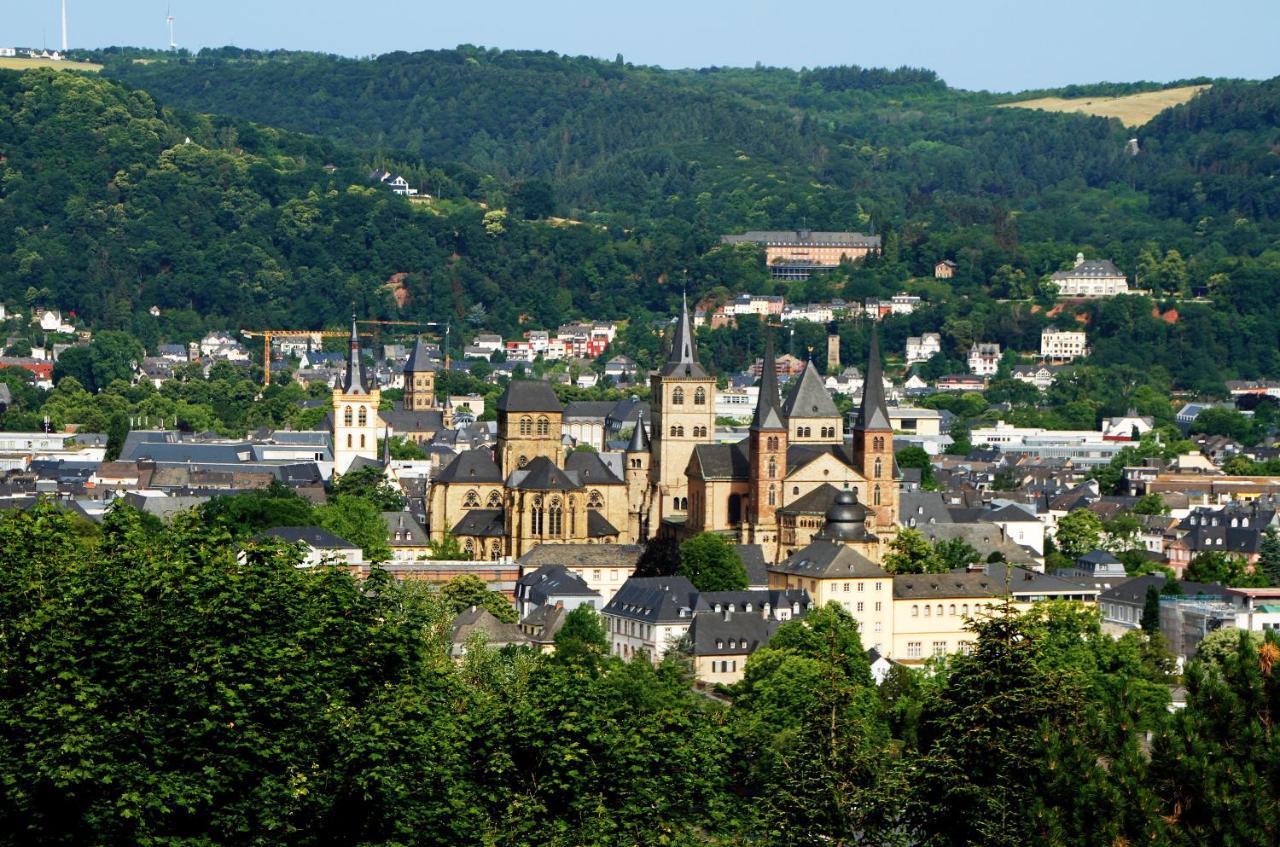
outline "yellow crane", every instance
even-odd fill
[[[261,337],[263,341],[264,388],[270,385],[271,381],[270,357],[273,338],[305,337],[312,338],[335,337],[347,337],[349,333],[345,330],[307,330],[264,329],[260,330],[241,330],[241,335],[247,338]],[[357,325],[388,326],[423,326],[417,322],[399,321],[357,320]],[[375,330],[375,335],[380,335],[379,331]]]

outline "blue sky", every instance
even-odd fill
[[[1168,80],[1202,75],[1265,78],[1280,74],[1280,0],[1224,0],[1210,4],[1188,0],[1073,0],[1067,4],[1028,0],[812,0],[802,3],[708,0],[647,0],[625,3],[608,0],[468,0],[172,0],[178,44],[188,48],[234,44],[245,47],[307,49],[351,55],[452,47],[464,43],[495,47],[542,49],[612,58],[619,52],[630,62],[676,67],[763,64],[796,67],[839,64],[929,66],[958,88],[1013,90],[1104,80]],[[166,45],[166,0],[69,0],[71,46]],[[58,0],[8,0],[0,25],[0,45],[58,46]]]

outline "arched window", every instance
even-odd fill
[[[919,609],[918,605],[912,605],[911,616],[914,617],[919,617]]]
[[[604,499],[602,493],[598,490],[592,490],[589,494],[587,507],[590,509],[602,509],[604,506]]]
[[[956,614],[956,608],[955,604],[950,604],[948,608],[948,614],[952,615]]]
[[[532,435],[532,419],[526,416],[521,418],[519,424],[519,431],[520,435]]]
[[[495,561],[501,559],[501,542],[496,540],[492,543],[491,552],[491,559]]]
[[[777,477],[777,461],[771,456],[768,461],[768,478],[772,479]]]
[[[770,451],[777,451],[779,447],[779,439],[776,437],[769,437],[766,442],[766,449]]]
[[[799,495],[799,487],[797,486],[793,486],[793,496]]]
[[[541,436],[549,435],[549,419],[544,416],[537,419],[537,434]]]
[[[694,404],[701,406],[706,404],[707,395],[705,389],[699,386],[694,393]]]
[[[358,410],[358,424],[360,427],[364,427],[368,425],[368,417],[367,408],[364,406],[360,406]]]
[[[681,510],[686,510],[687,512],[688,506],[688,499],[689,498],[685,497],[680,499],[680,506]]]
[[[530,511],[530,529],[532,534],[539,535],[543,534],[544,522],[544,512],[541,498],[534,498],[532,507]]]
[[[768,506],[776,506],[776,490],[774,485],[770,485],[768,492]]]
[[[553,536],[559,536],[563,534],[563,522],[562,524],[563,512],[560,499],[552,499],[548,512],[549,534]]]
[[[463,501],[463,508],[478,508],[481,502],[478,492],[474,490],[470,490],[465,493]]]
[[[931,617],[931,606],[926,604],[924,607],[924,617]]]
[[[347,434],[347,445],[346,443],[347,448],[353,448],[353,437],[351,434]]]
[[[874,469],[873,474],[874,478],[880,478],[882,475],[883,467],[881,458],[876,458],[874,462]]]
[[[360,434],[360,448],[366,448],[366,438],[365,434]]]
[[[682,388],[677,386],[673,391],[671,397],[671,401],[673,405],[683,405],[684,399],[684,392]]]
[[[742,518],[742,499],[741,495],[734,493],[729,496],[727,506],[728,518],[728,522],[732,525],[740,523]]]
[[[875,437],[873,440],[873,449],[877,451],[882,451],[884,448],[884,437]]]
[[[500,493],[495,490],[490,493],[487,499],[486,506],[492,509],[501,508],[502,502]]]
[[[875,485],[873,493],[873,505],[881,505],[881,490],[879,485]]]
[[[683,425],[676,427],[676,433],[679,437],[683,437],[685,433]]]
[[[353,411],[350,406],[346,406],[343,413],[343,422],[345,426],[351,426],[353,423]]]
[[[475,542],[469,538],[465,540],[463,547],[465,555],[465,558],[470,559],[474,558],[475,550]]]

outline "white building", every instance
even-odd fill
[[[781,321],[804,321],[818,323],[830,323],[834,318],[834,310],[830,304],[810,304],[802,306],[785,306],[781,316]]]
[[[1110,260],[1085,260],[1083,253],[1078,252],[1073,269],[1056,272],[1051,275],[1051,280],[1058,288],[1058,296],[1062,298],[1100,298],[1126,294],[1130,293],[1126,277]]]
[[[975,343],[971,347],[968,358],[968,364],[971,373],[980,376],[994,376],[998,369],[1001,357],[1000,345],[996,343]]]
[[[316,527],[279,527],[262,532],[256,539],[275,538],[287,543],[297,545],[303,553],[303,559],[297,567],[304,568],[314,567],[324,564],[333,564],[357,567],[363,563],[363,552],[359,546],[345,540],[322,528]]]
[[[908,365],[929,360],[934,355],[942,351],[940,333],[926,333],[921,336],[908,338],[906,344],[906,360]]]
[[[632,577],[623,584],[603,608],[602,615],[612,654],[628,660],[644,651],[655,664],[685,636],[695,613],[710,608],[684,576],[665,577]]]
[[[1155,422],[1153,417],[1137,415],[1136,410],[1130,410],[1126,415],[1106,418],[1102,419],[1102,431],[1105,438],[1119,438],[1136,440],[1153,429]]]
[[[1061,366],[1042,364],[1035,365],[1016,365],[1012,370],[1012,378],[1019,381],[1030,384],[1041,390],[1047,389],[1053,382]]]
[[[1041,355],[1047,359],[1058,361],[1070,361],[1076,358],[1086,356],[1088,352],[1085,332],[1073,330],[1060,330],[1055,327],[1046,327],[1041,334]]]

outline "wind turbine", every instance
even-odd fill
[[[167,8],[167,19],[169,39],[169,50],[176,50],[177,47],[174,35],[174,17],[172,13],[172,4],[170,3]]]

